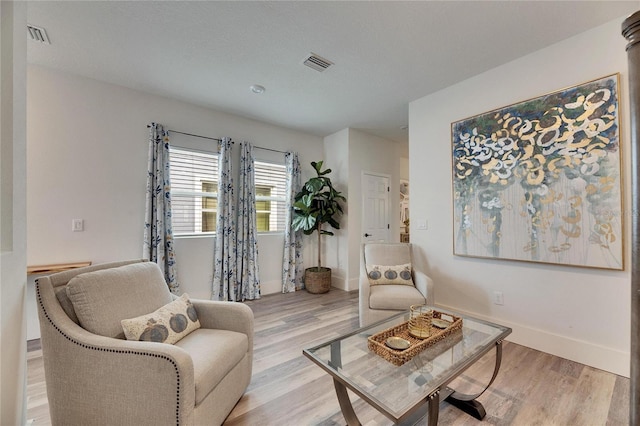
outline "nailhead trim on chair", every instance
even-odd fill
[[[55,329],[57,331],[69,341],[83,348],[105,352],[140,355],[164,359],[168,361],[173,365],[176,372],[176,379],[177,381],[176,386],[177,390],[176,395],[176,425],[180,425],[180,420],[179,416],[180,410],[180,375],[178,367],[175,361],[169,357],[164,355],[152,354],[138,351],[101,348],[79,342],[69,336],[58,327],[51,319],[43,304],[38,281],[36,279],[36,290],[39,304],[44,314],[49,322]]]

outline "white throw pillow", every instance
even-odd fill
[[[411,263],[387,266],[381,265],[367,265],[367,272],[370,284],[371,285],[391,284],[398,285],[414,285],[411,273]]]
[[[173,344],[200,327],[200,323],[196,311],[185,292],[181,297],[151,313],[130,319],[126,319],[121,321],[125,336],[127,340],[148,341]]]

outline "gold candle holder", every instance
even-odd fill
[[[420,339],[424,339],[430,336],[430,332],[433,316],[433,310],[426,305],[412,305],[410,308],[410,317],[408,325],[408,331],[411,336]]]

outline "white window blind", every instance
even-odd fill
[[[218,154],[191,150],[170,146],[170,170],[172,205],[172,221],[174,236],[189,235],[215,232],[217,205]]]

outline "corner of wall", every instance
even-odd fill
[[[26,287],[26,66],[26,41],[25,32],[27,13],[26,3],[1,1],[0,6],[0,73],[2,84],[0,92],[0,144],[2,160],[0,164],[0,174],[2,178],[2,201],[0,237],[2,241],[2,252],[0,256],[0,324],[2,331],[0,338],[1,355],[0,372],[0,424],[24,424],[26,416],[26,337],[25,305]]]

